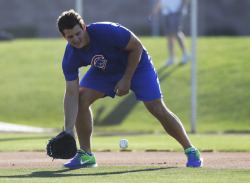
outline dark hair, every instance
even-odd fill
[[[64,35],[64,32],[62,32],[66,29],[72,29],[75,25],[79,24],[81,28],[83,28],[84,22],[80,15],[72,9],[68,11],[65,11],[61,14],[57,20],[57,27],[60,33]]]

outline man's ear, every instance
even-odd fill
[[[83,24],[83,30],[86,31],[86,24]]]
[[[61,33],[61,36],[65,39],[67,38]]]

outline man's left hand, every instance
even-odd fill
[[[129,80],[122,78],[116,85],[115,90],[113,91],[115,91],[117,96],[123,96],[128,94],[130,89],[130,80]]]

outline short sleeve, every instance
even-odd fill
[[[78,69],[77,65],[72,61],[74,61],[73,48],[68,44],[65,51],[63,60],[62,65],[63,72],[65,77],[66,81],[72,81],[77,79],[78,77]]]
[[[114,25],[114,32],[111,34],[114,35],[115,39],[115,45],[116,47],[124,49],[127,45],[131,37],[131,32],[126,28],[118,24],[117,23],[115,27]]]
[[[128,29],[117,23],[107,22],[100,22],[102,23],[97,23],[91,24],[88,28],[92,30],[93,34],[94,37],[99,41],[104,42],[109,45],[115,47],[119,49],[124,49],[127,45],[129,41],[131,36],[131,32]]]

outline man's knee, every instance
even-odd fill
[[[87,97],[87,95],[85,91],[86,90],[81,90],[80,88],[79,93],[79,106],[87,108],[90,108],[88,107],[92,104],[91,103],[89,99],[89,97]]]
[[[105,94],[96,90],[90,89],[91,88],[80,87],[79,90],[79,104],[84,105],[82,106],[88,107],[98,99],[99,99],[105,96]]]
[[[154,116],[161,117],[166,115],[167,111],[165,107],[161,105],[156,106],[152,107],[151,111],[150,111]]]
[[[157,99],[157,100],[150,102],[145,102],[145,104],[149,112],[155,116],[161,116],[166,115],[167,111],[167,109],[165,105],[162,100],[163,99]]]

